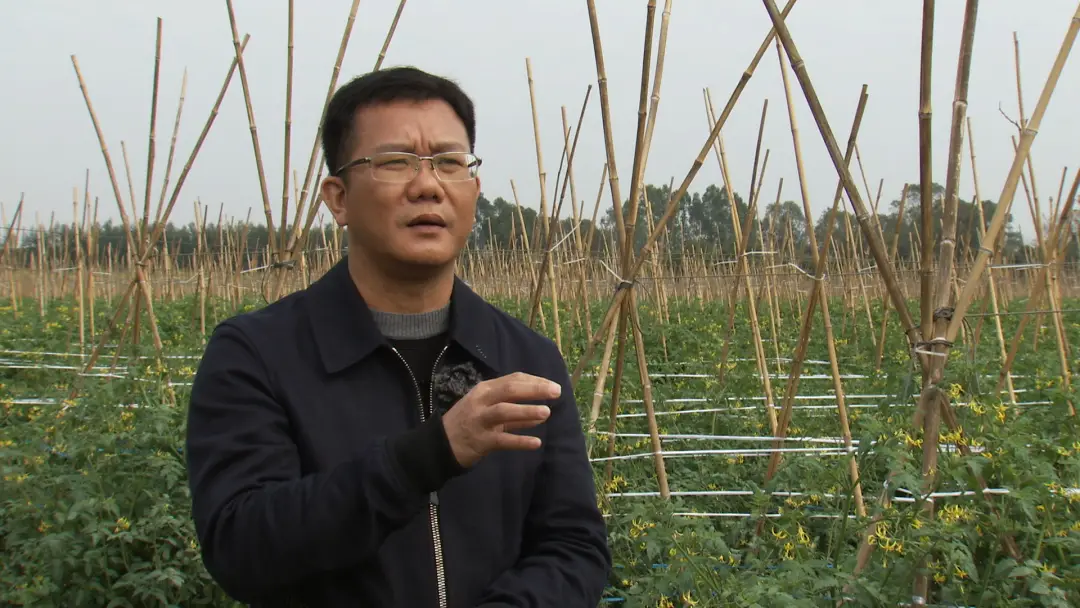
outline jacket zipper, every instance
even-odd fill
[[[448,604],[446,586],[446,580],[439,519],[439,499],[437,491],[431,491],[429,498],[429,520],[432,537],[436,574],[436,579],[439,608],[447,608]],[[426,422],[427,416],[420,387],[410,366],[396,348],[391,348],[405,366],[413,382],[418,398],[418,404],[420,412],[421,423]],[[433,382],[435,373],[442,358],[448,347],[444,346],[435,360],[431,373],[431,383],[429,399],[430,404],[434,409],[434,387]]]

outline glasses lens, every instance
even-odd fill
[[[416,156],[408,153],[383,153],[372,156],[371,167],[374,178],[381,181],[402,182],[411,180],[416,173],[416,167],[418,160]]]
[[[476,157],[468,153],[451,152],[434,155],[433,164],[438,175],[443,181],[458,181],[470,179],[476,177],[478,165]]]
[[[372,175],[375,180],[390,182],[406,182],[412,180],[419,171],[421,159],[415,154],[390,152],[374,155],[371,160]],[[462,181],[474,178],[478,175],[479,160],[472,154],[461,152],[450,152],[433,155],[431,162],[437,177],[443,181]]]

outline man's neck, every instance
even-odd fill
[[[391,277],[362,255],[350,254],[348,260],[350,276],[367,305],[374,310],[387,313],[410,314],[426,313],[442,309],[449,304],[454,282],[454,270],[453,266],[433,272],[426,276],[417,276],[402,278],[401,274]]]

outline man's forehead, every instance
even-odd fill
[[[425,139],[421,141],[424,149],[432,153],[447,152],[463,152],[468,151],[468,144],[454,139],[448,140],[429,140]],[[418,146],[416,140],[403,140],[384,141],[374,146],[373,153],[390,152],[417,152]]]
[[[419,145],[432,152],[447,151],[469,151],[468,137],[463,123],[450,106],[440,99],[422,102],[403,101],[399,102],[388,102],[357,109],[353,126],[357,145],[372,148],[374,152],[396,151],[414,152]]]

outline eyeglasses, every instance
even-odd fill
[[[391,182],[407,182],[412,180],[420,171],[422,161],[429,161],[437,178],[441,181],[450,182],[463,181],[475,178],[482,160],[471,153],[459,152],[446,152],[424,157],[405,152],[385,152],[353,160],[338,169],[334,175],[339,175],[350,168],[365,164],[370,164],[372,178],[378,181]]]

